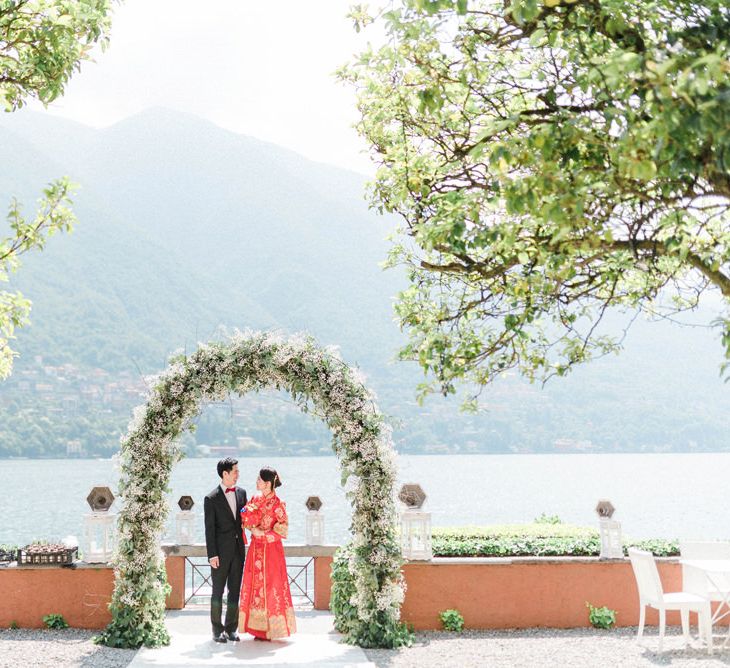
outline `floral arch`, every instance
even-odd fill
[[[117,647],[157,646],[170,643],[164,623],[165,597],[169,589],[159,543],[168,512],[165,496],[174,464],[182,458],[176,438],[191,425],[205,401],[222,400],[232,392],[239,394],[266,389],[286,390],[305,412],[314,406],[333,434],[333,448],[340,461],[343,482],[352,505],[352,542],[339,558],[339,571],[347,574],[333,581],[333,597],[342,603],[334,607],[336,628],[346,633],[347,641],[365,646],[396,646],[407,641],[407,632],[399,620],[404,590],[401,569],[402,560],[396,537],[394,500],[395,462],[389,428],[357,371],[346,365],[333,350],[320,348],[310,337],[284,337],[271,333],[236,333],[227,340],[201,345],[192,355],[173,357],[167,369],[158,377],[146,404],[137,408],[122,443],[120,491],[124,503],[118,519],[118,545],[115,560],[115,587],[111,603],[112,621],[98,638],[98,642]]]

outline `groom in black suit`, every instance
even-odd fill
[[[211,606],[211,619],[213,638],[216,642],[238,641],[239,600],[245,556],[245,548],[242,535],[241,510],[247,502],[246,490],[235,486],[239,476],[237,460],[229,457],[218,462],[217,470],[222,482],[204,498],[204,516],[207,554],[211,568],[212,589]],[[223,594],[226,585],[228,591],[225,623],[221,624]]]

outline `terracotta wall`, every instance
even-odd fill
[[[327,610],[329,607],[331,591],[331,579],[330,579],[333,557],[315,557],[314,562],[314,608],[318,610]]]
[[[639,602],[634,576],[629,562],[570,561],[514,561],[502,564],[455,565],[408,563],[404,569],[408,589],[402,610],[402,618],[419,629],[441,629],[438,612],[454,607],[462,613],[468,628],[519,628],[538,627],[569,628],[589,625],[587,601],[598,607],[605,605],[617,611],[617,625],[632,626],[638,624]],[[681,590],[681,566],[675,562],[658,565],[666,592]],[[649,613],[647,623],[658,624],[658,617]],[[675,619],[669,614],[668,623],[679,623],[679,616]]]
[[[618,626],[632,626],[638,624],[639,603],[635,580],[628,560],[603,562],[596,559],[514,560],[498,560],[438,559],[431,562],[411,562],[404,566],[407,589],[401,618],[418,629],[440,629],[439,612],[451,608],[457,609],[464,615],[466,628],[518,628],[541,627],[565,628],[589,626],[586,600],[599,607],[605,605],[617,611]],[[675,561],[659,561],[659,571],[666,591],[681,590],[681,566]],[[320,577],[315,586],[318,593],[317,609],[326,609],[329,602],[329,582]],[[647,612],[647,624],[658,625],[658,617],[655,609]],[[668,612],[668,624],[679,624],[678,614]]]
[[[0,571],[0,627],[5,628],[14,622],[23,628],[43,628],[42,616],[50,614],[62,614],[71,627],[102,629],[111,619],[108,606],[113,589],[113,570],[107,567],[89,568],[36,567],[32,568],[5,568]]]
[[[166,603],[167,609],[181,609],[185,607],[185,557],[168,556],[166,560],[166,567],[168,583],[171,585],[171,592],[168,596]]]
[[[14,621],[20,628],[43,628],[43,616],[50,614],[61,614],[71,627],[94,629],[102,629],[112,620],[108,608],[114,585],[114,570],[106,566],[96,567],[85,565],[77,568],[55,567],[12,567],[0,569],[0,628],[6,628]],[[166,562],[168,580],[174,588],[168,600],[168,607],[177,609],[184,607],[184,558],[168,558]]]
[[[602,562],[596,559],[497,560],[439,559],[429,562],[411,562],[404,566],[407,589],[401,617],[418,629],[440,629],[438,612],[454,607],[462,613],[468,628],[576,627],[589,625],[586,601],[616,610],[620,626],[636,625],[638,621],[638,599],[634,577],[628,561]],[[0,628],[7,628],[13,621],[22,627],[42,627],[42,616],[59,612],[73,627],[101,629],[110,621],[108,605],[113,589],[113,569],[106,567],[83,566],[78,568],[0,568]],[[332,557],[315,557],[314,570],[315,608],[328,609],[331,587],[330,577]],[[167,558],[168,579],[172,587],[167,607],[178,609],[184,607],[184,556]],[[658,563],[665,591],[681,590],[681,567],[676,560],[663,560]],[[648,611],[647,624],[658,624],[657,611]],[[670,613],[668,623],[679,624],[678,617]]]

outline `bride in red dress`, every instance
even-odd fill
[[[270,640],[289,636],[296,631],[296,626],[286,567],[282,538],[286,538],[288,533],[288,519],[284,502],[279,499],[274,490],[282,484],[276,471],[270,467],[263,467],[255,485],[260,494],[254,497],[241,511],[245,537],[245,529],[250,529],[252,540],[246,556],[240,605],[239,630],[252,634],[257,640]]]

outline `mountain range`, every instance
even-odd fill
[[[338,345],[345,360],[362,368],[380,397],[382,409],[396,420],[396,443],[409,452],[726,449],[730,410],[727,388],[717,376],[722,352],[715,331],[660,322],[636,322],[621,356],[599,360],[541,388],[509,376],[481,393],[485,410],[477,415],[460,414],[457,398],[432,397],[420,408],[413,398],[422,373],[412,364],[392,361],[405,338],[393,320],[391,302],[406,280],[397,270],[381,270],[395,221],[372,213],[364,200],[364,176],[308,160],[282,147],[232,133],[198,117],[164,109],[151,109],[105,129],[94,129],[48,115],[22,111],[0,119],[0,136],[6,157],[0,166],[0,199],[20,198],[29,214],[44,183],[63,174],[80,184],[73,208],[80,222],[71,234],[54,236],[42,253],[28,254],[11,283],[33,301],[32,325],[20,331],[14,346],[20,353],[15,375],[36,365],[63,365],[140,375],[160,370],[171,352],[196,346],[228,329],[278,329],[288,332],[308,331],[324,345]],[[0,406],[41,420],[44,402],[30,390],[20,400],[15,376],[0,388]],[[94,438],[104,442],[103,452],[114,449],[132,407],[125,405],[116,412],[106,435],[97,431]],[[91,418],[87,415],[45,417],[51,422]],[[0,443],[13,437],[6,424]],[[245,425],[226,433],[250,434]],[[52,445],[43,454],[63,452]]]

